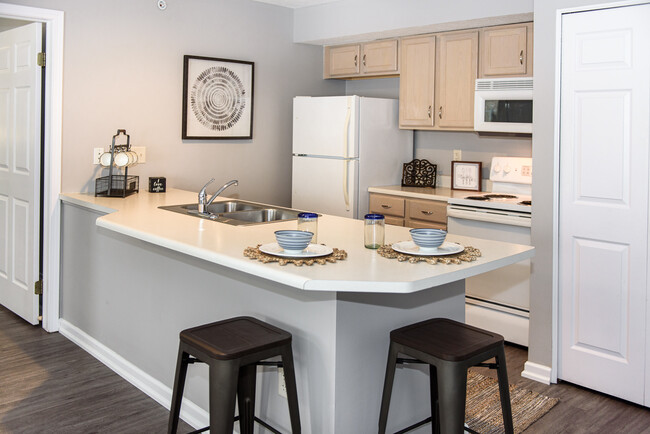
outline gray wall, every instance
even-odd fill
[[[292,43],[293,10],[246,0],[169,0],[166,11],[159,11],[155,1],[114,0],[109,2],[97,0],[14,0],[10,2],[65,11],[63,142],[62,190],[67,192],[94,191],[94,179],[100,174],[91,161],[93,147],[108,147],[117,128],[126,128],[134,145],[147,147],[147,163],[134,168],[130,173],[140,176],[144,186],[148,176],[167,176],[168,186],[197,191],[212,176],[219,184],[233,178],[241,180],[239,186],[229,191],[243,198],[285,205],[290,204],[291,162],[292,98],[296,95],[343,94],[344,83],[322,80],[322,48]],[[255,61],[254,118],[253,140],[181,141],[182,63],[185,54]]]

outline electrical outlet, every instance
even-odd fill
[[[134,152],[137,154],[138,158],[137,163],[141,164],[146,162],[146,147],[142,146],[141,147],[137,146],[132,146],[130,150]]]
[[[282,397],[287,398],[287,393],[285,380],[283,368],[278,368],[278,394]]]
[[[104,148],[94,148],[93,153],[93,164],[96,165],[100,164],[100,158],[101,156],[104,152]]]
[[[460,150],[453,150],[453,160],[456,161],[461,161],[462,159],[462,151]]]

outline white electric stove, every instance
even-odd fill
[[[515,157],[493,157],[490,169],[492,192],[470,193],[461,198],[449,198],[447,212],[449,233],[526,245],[531,245],[531,207],[532,159]],[[500,269],[466,279],[466,323],[501,334],[508,341],[528,347],[529,292],[530,261],[526,260]]]

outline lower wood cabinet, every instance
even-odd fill
[[[417,199],[374,193],[370,193],[369,206],[370,212],[375,213],[384,214],[387,224],[417,228],[433,228],[446,230],[447,226],[446,201]]]

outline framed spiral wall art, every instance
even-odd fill
[[[182,139],[208,140],[235,139],[252,139],[254,62],[205,57],[184,55]]]

